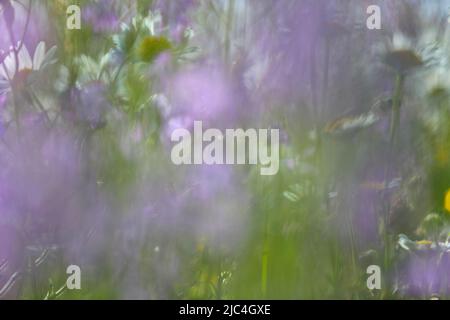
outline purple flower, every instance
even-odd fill
[[[86,141],[80,141],[58,127],[50,130],[45,126],[32,122],[23,127],[20,141],[7,137],[10,150],[0,149],[0,164],[2,168],[0,175],[0,225],[17,226],[19,234],[26,235],[23,240],[26,247],[35,249],[24,252],[19,249],[20,242],[16,237],[9,241],[3,241],[3,232],[0,232],[0,258],[3,252],[13,252],[18,255],[15,259],[23,259],[25,254],[35,258],[46,248],[51,248],[52,253],[57,251],[70,263],[86,266],[86,272],[104,251],[106,244],[106,204],[97,184],[97,174],[93,168],[87,166],[89,153]],[[46,282],[39,285],[46,286]]]
[[[97,128],[104,125],[105,117],[105,113],[110,109],[110,104],[106,97],[106,89],[102,82],[96,81],[92,81],[82,86],[81,89],[76,88],[72,89],[71,94],[72,110],[66,110],[79,122],[87,124],[92,128]]]
[[[191,117],[187,116],[179,115],[181,116],[176,116],[168,119],[168,120],[164,126],[163,131],[163,133],[161,137],[162,141],[167,147],[171,147],[172,143],[170,139],[171,139],[172,131],[173,133],[176,129],[180,129],[183,128],[189,130],[193,130],[193,124],[194,120]]]
[[[83,11],[83,20],[87,23],[92,26],[94,32],[98,33],[107,32],[116,32],[119,28],[120,22],[119,18],[115,9],[115,2],[108,0],[100,0],[100,1],[88,5]]]
[[[435,252],[431,251],[418,255],[413,255],[409,256],[404,267],[400,269],[401,273],[400,275],[403,293],[409,296],[427,298],[429,298],[433,295],[438,295],[444,292],[449,292],[450,288],[450,278],[449,274],[450,262],[450,258],[449,253]]]
[[[260,86],[263,101],[270,99],[269,101],[283,99],[287,103],[295,101],[309,87],[311,68],[311,56],[315,54],[312,50],[320,37],[321,28],[324,18],[322,13],[323,3],[318,1],[277,1],[265,3],[255,8],[256,9],[254,18],[261,22],[257,24],[253,30],[256,39],[253,47],[250,52],[250,60],[254,61],[254,65],[247,74],[247,81],[253,85],[256,89]],[[271,17],[274,23],[267,23],[268,19],[261,19],[258,14],[263,14],[270,6]]]
[[[355,228],[360,240],[371,243],[378,240],[379,216],[379,208],[380,196],[377,190],[359,186],[354,195],[352,200],[355,205],[354,218]]]
[[[153,10],[159,10],[165,20],[170,24],[176,28],[183,26],[187,26],[189,23],[189,14],[193,8],[198,5],[199,1],[197,0],[182,0],[174,1],[156,0],[153,6]]]
[[[63,134],[49,134],[44,127],[33,122],[27,125],[27,131],[23,133],[20,143],[10,143],[11,152],[3,151],[0,158],[3,168],[0,178],[0,207],[2,211],[0,219],[19,221],[27,217],[34,222],[33,229],[37,230],[51,229],[56,219],[67,209],[69,200],[76,185],[80,183],[76,147],[73,140]]]
[[[192,68],[183,70],[171,77],[166,81],[167,95],[172,108],[172,116],[187,116],[193,120],[200,120],[210,124],[216,124],[225,122],[234,118],[237,107],[235,103],[233,90],[230,82],[225,74],[223,69],[215,66],[197,66]]]

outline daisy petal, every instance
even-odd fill
[[[49,50],[45,55],[40,66],[40,68],[43,68],[47,66],[56,62],[56,58],[55,56],[57,47],[55,46],[49,49]]]
[[[4,62],[1,67],[2,72],[4,72],[5,79],[6,78],[10,78],[11,80],[14,76],[16,71],[16,63],[15,59],[14,54],[13,52],[10,52],[8,56],[5,58]]]
[[[33,67],[33,63],[30,55],[25,45],[22,45],[19,52],[18,51],[19,66],[19,70],[30,69],[34,68]]]
[[[39,70],[41,66],[45,56],[45,42],[41,41],[37,46],[34,54],[33,61],[33,70]]]

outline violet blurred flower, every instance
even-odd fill
[[[187,116],[179,115],[181,116],[176,116],[168,119],[163,129],[163,133],[161,137],[162,143],[170,148],[172,144],[171,139],[172,132],[177,129],[182,129],[193,130],[193,123],[194,121],[191,117]]]
[[[13,225],[20,226],[19,232],[26,236],[23,244],[29,248],[55,248],[61,251],[62,256],[73,262],[80,263],[93,262],[101,251],[99,247],[105,247],[102,236],[104,221],[105,203],[98,191],[95,174],[86,174],[93,171],[86,171],[86,155],[81,147],[80,142],[63,130],[54,127],[51,132],[44,126],[31,122],[22,133],[20,142],[8,141],[11,150],[1,150],[0,157],[0,163],[3,169],[0,174],[0,225]],[[12,242],[0,242],[0,255],[5,251],[12,250],[18,254],[25,254],[18,249],[14,249],[20,244],[17,239]],[[95,236],[89,235],[94,232]]]
[[[378,191],[367,187],[357,187],[358,189],[355,193],[355,197],[351,200],[355,203],[354,219],[355,227],[359,239],[366,243],[373,243],[379,239],[378,231],[379,225],[379,207],[380,195]]]
[[[26,218],[34,222],[33,228],[40,229],[51,229],[63,212],[67,210],[68,202],[76,187],[80,183],[76,147],[73,140],[62,134],[49,134],[43,126],[30,124],[19,143],[10,142],[11,152],[3,152],[0,157],[3,170],[0,176],[0,206],[2,210],[0,219],[19,221]]]
[[[175,1],[157,0],[153,5],[153,10],[159,10],[165,21],[171,23],[175,28],[186,27],[189,23],[189,13],[195,6],[199,4],[199,0],[181,0]]]
[[[105,124],[105,114],[110,107],[110,104],[106,97],[106,89],[103,83],[96,81],[92,81],[85,84],[80,88],[72,89],[71,93],[72,107],[75,110],[68,110],[72,115],[74,112],[76,120],[89,125],[93,129],[101,127]]]
[[[217,124],[226,122],[233,119],[236,114],[236,106],[234,94],[231,84],[223,69],[215,66],[198,66],[193,68],[183,70],[171,77],[166,81],[167,95],[172,107],[172,116],[184,115],[193,120],[200,120],[209,124]]]
[[[426,256],[413,255],[409,256],[408,260],[404,268],[402,269],[401,274],[404,275],[402,283],[402,291],[410,296],[430,298],[434,295],[438,296],[442,293],[446,292],[448,293],[450,289],[450,277],[448,271],[450,267],[450,253],[440,253],[437,251],[434,252],[431,250],[424,255]]]
[[[246,75],[246,82],[256,89],[260,88],[259,92],[264,94],[262,101],[267,99],[274,100],[284,99],[286,103],[290,103],[299,97],[303,90],[310,88],[311,58],[314,54],[313,50],[320,37],[321,29],[324,23],[323,10],[323,2],[315,1],[278,1],[264,4],[260,9],[264,14],[263,8],[269,5],[275,24],[271,24],[257,16],[253,17],[260,23],[254,29],[256,40],[250,54],[250,59],[256,63],[249,69]]]
[[[120,25],[120,21],[117,12],[114,7],[114,1],[106,0],[101,0],[90,4],[86,6],[83,10],[83,20],[87,23],[92,26],[94,32],[98,33],[107,32],[114,32],[118,31]]]

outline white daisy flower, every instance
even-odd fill
[[[4,59],[0,64],[0,94],[10,91],[13,87],[19,86],[23,86],[30,83],[34,77],[35,73],[44,69],[49,65],[55,63],[56,46],[54,46],[46,52],[45,43],[41,41],[37,46],[32,57],[25,45],[20,43],[13,49],[11,48],[6,54]]]
[[[398,72],[404,73],[422,66],[426,68],[437,68],[446,66],[447,62],[442,48],[439,43],[437,34],[435,30],[430,29],[423,32],[421,36],[413,41],[400,32],[394,33],[391,39],[381,46],[376,49],[381,53],[383,62]]]
[[[384,48],[382,50],[382,61],[387,65],[393,69],[400,73],[404,73],[410,70],[423,65],[423,61],[421,56],[417,49],[414,46],[411,41],[400,33],[395,33],[390,41],[384,44]]]

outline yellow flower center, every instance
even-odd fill
[[[171,49],[171,44],[166,38],[162,37],[149,36],[144,38],[139,46],[138,51],[139,58],[143,61],[151,63],[162,53]]]
[[[445,209],[450,213],[450,189],[448,190],[447,191],[445,196],[444,205]]]

